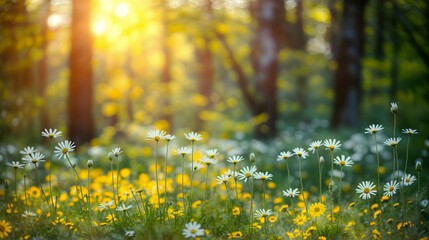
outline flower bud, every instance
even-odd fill
[[[321,166],[324,162],[324,158],[322,155],[319,159],[319,164],[321,164]]]
[[[8,189],[9,185],[9,181],[7,178],[4,183],[5,183],[5,188]]]
[[[415,166],[415,170],[418,172],[422,171],[423,169],[421,161],[417,161]]]
[[[252,163],[255,162],[255,154],[254,153],[250,153],[250,157],[249,155],[250,160]]]
[[[335,185],[334,181],[331,181],[329,185],[329,190],[332,191],[333,191]]]
[[[108,156],[109,161],[113,161],[115,155],[111,152],[110,153],[109,151]]]
[[[397,103],[391,103],[391,106],[390,111],[395,114],[398,112],[398,107]]]
[[[88,160],[87,163],[88,168],[91,168],[93,165],[93,160]]]

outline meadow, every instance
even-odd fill
[[[409,158],[410,153],[421,150],[413,140],[419,133],[417,129],[397,127],[396,116],[400,110],[394,102],[385,114],[390,114],[394,122],[393,128],[386,129],[382,124],[370,124],[359,133],[347,136],[343,134],[324,139],[312,139],[314,133],[326,128],[326,122],[317,121],[284,131],[281,138],[269,143],[256,140],[240,140],[210,139],[207,135],[185,130],[177,130],[177,135],[149,127],[129,133],[139,136],[140,141],[131,140],[128,144],[102,146],[93,142],[88,146],[79,146],[63,137],[59,129],[47,129],[40,133],[46,144],[35,146],[17,146],[10,144],[1,146],[3,175],[6,179],[0,192],[1,203],[0,238],[15,239],[269,239],[428,239],[427,186],[422,179],[423,163]]]

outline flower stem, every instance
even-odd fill
[[[186,212],[186,207],[184,199],[184,170],[185,166],[184,168],[185,164],[184,163],[185,159],[185,155],[182,155],[182,182],[181,181],[182,188],[182,196],[183,210],[185,214]]]
[[[28,206],[27,197],[27,193],[26,188],[27,190],[26,185],[26,175],[24,172],[24,193],[25,199],[26,209],[28,212]]]
[[[206,178],[205,189],[204,200],[205,216],[206,229],[209,227],[207,227],[208,225],[208,221],[207,216],[208,218],[207,209],[207,197],[208,181],[209,171],[210,165],[207,166]]]
[[[262,208],[265,208],[265,187],[264,180],[262,180],[262,184],[263,194],[263,201]]]
[[[194,168],[194,141],[191,141],[191,145],[192,153],[191,157],[192,161],[191,166],[191,177],[190,188],[190,192],[188,210],[192,209],[190,207],[192,203],[192,192],[193,184]]]
[[[116,156],[117,169],[116,178],[116,189],[117,193],[116,196],[118,199],[118,204],[120,204],[119,186],[119,156]]]
[[[54,205],[53,199],[52,184],[52,173],[53,157],[53,139],[52,137],[50,142],[51,148],[51,157],[49,173],[49,181],[50,193],[50,197],[52,205],[53,207]]]
[[[341,171],[339,183],[339,208],[340,224],[340,230],[342,234],[342,218],[341,205],[342,207],[341,200],[342,184],[342,176],[343,168],[341,165]]]
[[[90,197],[91,199],[90,186],[90,167],[88,167],[88,198],[87,196],[88,202],[88,209],[89,219],[89,223],[91,231],[91,236],[92,234],[92,228],[91,211],[91,201]]]
[[[160,196],[159,191],[158,174],[158,160],[157,156],[158,150],[158,146],[159,142],[157,140],[156,142],[155,158],[156,162],[156,185],[157,189],[158,205],[158,210],[160,219],[162,219],[161,216],[161,209]]]
[[[319,200],[322,201],[322,185],[321,180],[322,182],[321,171],[321,166],[320,162],[318,149],[316,149],[317,159],[318,168],[319,172],[319,193],[320,191],[319,196]]]
[[[403,175],[404,177],[404,179],[407,171],[408,158],[409,154],[410,135],[408,135],[407,147],[406,156],[406,161]]]
[[[45,194],[44,190],[43,189],[39,174],[38,170],[37,165],[35,162],[34,164],[36,171],[36,175],[38,179],[41,191],[45,200],[48,205],[49,210],[51,214],[51,216],[53,216],[52,214],[51,207],[46,195]]]
[[[304,202],[306,210],[307,215],[308,213],[308,207],[306,201],[305,195],[304,192],[302,179],[301,168],[301,158],[298,154],[299,164],[299,172],[301,187],[301,193],[303,197]]]
[[[332,187],[328,190],[330,190],[331,206],[331,229],[333,226],[333,207],[334,203],[333,198],[333,165],[334,157],[333,150],[331,150],[331,180],[330,184]]]
[[[21,216],[21,208],[19,206],[18,201],[17,186],[17,168],[14,168],[14,176],[15,180],[14,182],[15,192],[15,196],[17,204],[18,209]]]
[[[117,199],[115,198],[117,198],[115,190],[115,184],[113,170],[113,161],[111,161],[111,170],[112,182],[112,186],[114,197],[115,205],[118,206]]]
[[[376,137],[376,133],[374,133],[374,138],[376,150],[377,160],[377,187],[380,188],[381,184],[380,186],[380,164],[378,148],[377,143]],[[379,200],[381,199],[380,194],[381,190],[382,189],[378,189],[377,194],[378,194],[378,198]]]
[[[167,195],[167,179],[168,175],[167,170],[168,152],[169,140],[167,140],[166,147],[165,165],[164,172],[165,176],[164,177],[164,188],[165,200],[164,202],[165,206],[165,210],[164,210],[168,217],[168,212]]]

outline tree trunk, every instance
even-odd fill
[[[39,96],[44,100],[42,107],[41,105],[40,114],[41,128],[42,130],[49,127],[49,120],[47,110],[47,105],[48,101],[45,97],[45,91],[47,84],[47,63],[48,55],[47,57],[48,35],[48,26],[47,22],[50,12],[50,0],[45,0],[41,8],[42,23],[41,24],[42,28],[41,32],[42,38],[41,49],[43,53],[43,56],[38,65],[38,92]]]
[[[75,141],[79,145],[90,141],[94,135],[94,122],[92,110],[93,102],[93,91],[91,59],[92,59],[92,39],[90,29],[90,16],[91,0],[73,0],[71,32],[70,72],[68,107],[69,120],[68,125],[68,134],[71,140]]]
[[[368,0],[343,0],[343,20],[341,28],[338,50],[336,57],[337,67],[334,76],[334,89],[335,93],[334,102],[334,106],[331,121],[332,127],[337,127],[341,125],[345,125],[355,127],[359,126],[361,91],[361,58],[363,54],[364,34],[364,12]]]

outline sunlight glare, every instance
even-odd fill
[[[122,17],[126,17],[124,16],[128,15],[129,11],[128,5],[125,3],[120,3],[120,5],[119,3],[115,9],[115,12],[117,16]]]
[[[97,35],[99,35],[103,33],[106,29],[106,25],[104,21],[97,21],[93,26],[93,32]]]
[[[47,20],[47,25],[48,23],[49,28],[55,28],[59,26],[61,22],[61,17],[57,14],[53,14],[49,16]]]

